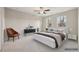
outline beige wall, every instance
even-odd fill
[[[55,28],[57,28],[57,17],[60,16],[67,16],[67,27],[72,29],[71,33],[72,31],[72,34],[76,34],[77,36],[78,32],[78,17],[77,13],[78,15],[78,10],[77,9],[73,9],[73,10],[68,11],[56,14],[46,17],[43,19],[43,25],[44,23],[43,29],[43,31],[46,26],[46,22],[45,24],[46,20],[46,19],[50,19],[51,21],[50,22],[52,23],[52,27]]]
[[[3,44],[4,36],[4,26],[5,28],[4,24],[5,26],[4,21],[4,8],[0,7],[0,51],[1,49]]]
[[[23,31],[29,24],[35,27],[36,28],[40,27],[40,20],[41,18],[36,16],[25,13],[17,11],[11,9],[5,8],[5,19],[6,27],[11,27],[15,29],[17,31],[22,35],[23,35]]]

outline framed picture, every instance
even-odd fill
[[[58,16],[57,19],[57,26],[60,27],[66,27],[66,25],[67,17],[65,16]]]

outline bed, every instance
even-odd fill
[[[62,44],[65,39],[66,41],[66,34],[65,33],[61,33],[49,32],[38,32],[40,33],[36,33],[33,35],[33,39],[38,41],[52,48],[59,48]]]

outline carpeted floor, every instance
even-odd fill
[[[43,44],[41,44],[41,43],[36,41],[31,38],[34,36],[31,35],[27,35],[29,36],[24,36],[19,39],[17,39],[13,42],[12,40],[10,41],[5,42],[2,49],[2,52],[59,52],[72,51],[78,51],[77,47],[78,49],[78,43],[77,42],[72,40],[68,40],[64,41],[64,43],[61,47],[56,49],[57,48],[53,49]]]

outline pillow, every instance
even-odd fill
[[[65,29],[63,28],[59,28],[61,29],[57,29],[57,33],[58,32],[62,33],[65,32]]]
[[[57,29],[55,28],[48,28],[48,32],[57,32]]]
[[[61,33],[66,33],[66,29],[64,28],[50,28],[52,27],[48,28],[48,32],[52,32]]]

